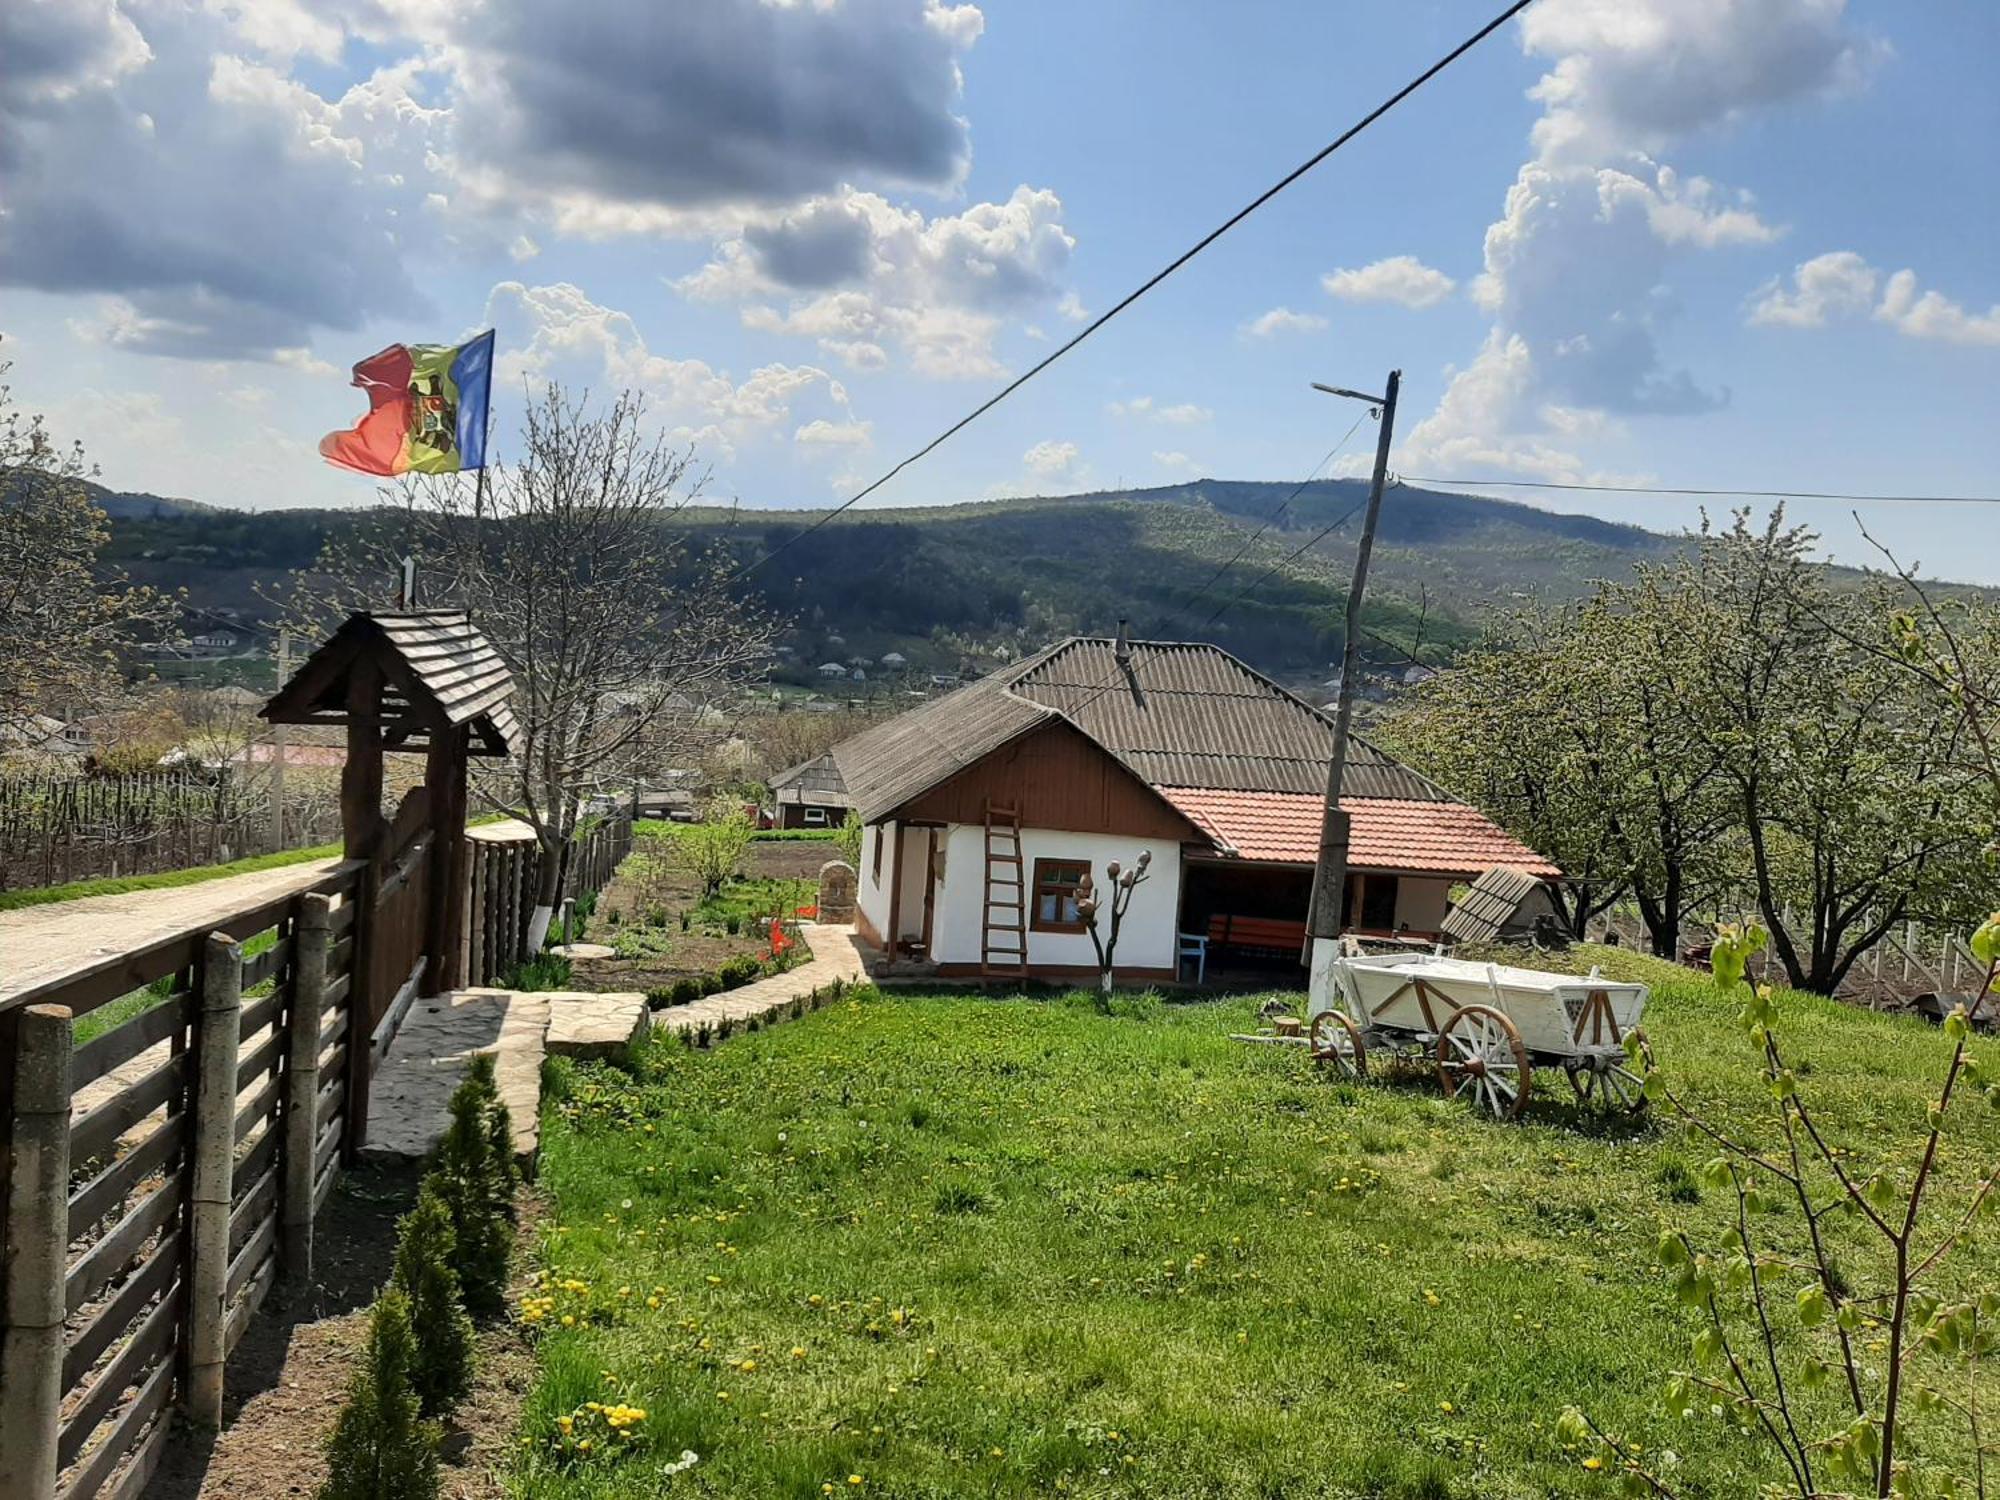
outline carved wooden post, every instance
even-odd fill
[[[304,896],[294,930],[293,990],[290,1008],[284,1124],[285,1166],[282,1191],[283,1261],[287,1275],[302,1283],[311,1280],[320,1044],[327,978],[331,899],[321,893]]]
[[[372,860],[361,872],[351,898],[355,903],[349,983],[349,1013],[345,1110],[341,1152],[344,1164],[357,1163],[366,1133],[373,1059],[372,1038],[376,1022],[375,927],[381,876],[380,866]]]
[[[0,1495],[21,1500],[52,1500],[56,1493],[64,1340],[71,1089],[71,1011],[63,1006],[36,1005],[17,1012],[13,1075],[9,1207],[1,1273],[6,1283],[0,1330]]]
[[[212,933],[205,943],[201,966],[202,985],[197,1027],[196,1090],[193,1135],[186,1412],[192,1421],[211,1427],[219,1426],[222,1415],[227,1283],[234,1164],[238,1058],[240,1045],[242,950],[226,934]]]

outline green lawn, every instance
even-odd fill
[[[1572,1401],[1667,1462],[1684,1494],[1740,1500],[1776,1474],[1765,1454],[1723,1419],[1670,1420],[1659,1395],[1696,1327],[1651,1261],[1658,1230],[1678,1224],[1717,1244],[1725,1206],[1693,1183],[1708,1150],[1677,1128],[1580,1118],[1559,1073],[1540,1074],[1527,1118],[1504,1127],[1445,1102],[1425,1078],[1346,1085],[1318,1076],[1299,1051],[1229,1042],[1253,1022],[1255,999],[1167,1006],[1143,997],[1101,1016],[1086,1001],[863,994],[860,999],[701,1053],[654,1043],[626,1067],[553,1063],[542,1146],[544,1301],[526,1311],[541,1329],[542,1377],[524,1412],[516,1492],[532,1496],[1130,1496],[1533,1497],[1616,1493],[1554,1436],[1556,1416]],[[1788,996],[1786,1029],[1823,1122],[1850,1146],[1909,1141],[1947,1045],[1926,1027]],[[1729,1004],[1703,983],[1657,990],[1647,1027],[1678,1088],[1730,1115],[1754,1112],[1759,1083]],[[1946,1178],[1963,1183],[2000,1143],[2000,1117],[1979,1106],[1943,1158]],[[644,1411],[613,1434],[588,1402]]]

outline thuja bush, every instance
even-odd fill
[[[431,1179],[448,1212],[455,1240],[459,1276],[466,1307],[474,1313],[495,1313],[503,1307],[513,1238],[513,1199],[518,1180],[508,1110],[497,1094],[492,1056],[479,1055],[449,1102],[449,1123],[435,1158]]]
[[[417,1357],[409,1300],[393,1286],[384,1292],[373,1308],[364,1354],[327,1447],[329,1477],[319,1491],[319,1500],[431,1500],[438,1492],[437,1462],[439,1435],[437,1425],[423,1419],[412,1376]]]
[[[474,1367],[476,1337],[464,1305],[456,1260],[457,1241],[451,1214],[436,1178],[425,1180],[414,1209],[401,1220],[391,1284],[407,1298],[417,1341],[412,1377],[423,1417],[442,1418],[470,1392]]]
[[[1808,1098],[1810,1067],[1780,1046],[1780,1004],[1768,987],[1749,983],[1746,964],[1768,939],[1762,927],[1722,928],[1712,951],[1717,988],[1743,994],[1742,1028],[1762,1067],[1764,1129],[1755,1133],[1715,1120],[1677,1096],[1664,1072],[1648,1069],[1645,1086],[1718,1150],[1702,1175],[1733,1209],[1724,1244],[1704,1249],[1684,1228],[1666,1230],[1657,1247],[1678,1301],[1698,1315],[1690,1367],[1673,1373],[1665,1389],[1668,1411],[1680,1419],[1705,1413],[1728,1419],[1772,1450],[1773,1482],[1763,1494],[1819,1500],[1837,1496],[1986,1497],[1995,1442],[1981,1426],[1980,1392],[1993,1378],[1984,1364],[2000,1351],[2000,1294],[1979,1282],[1996,1261],[1973,1250],[1982,1221],[2000,1210],[2000,1161],[1954,1170],[1946,1144],[1979,1102],[2000,1108],[2000,1073],[1990,1073],[1971,1049],[1974,1018],[2000,999],[2000,913],[1976,931],[1969,946],[1985,969],[1979,991],[1944,1022],[1952,1050],[1918,1132],[1875,1162],[1828,1138]],[[1627,1494],[1679,1497],[1671,1471],[1630,1435],[1608,1433],[1583,1409],[1566,1410],[1559,1429],[1565,1440],[1588,1448],[1585,1465],[1619,1477]]]

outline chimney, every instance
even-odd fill
[[[1126,619],[1121,617],[1118,621],[1116,638],[1114,646],[1114,659],[1121,666],[1129,665],[1131,658]]]

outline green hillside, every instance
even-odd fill
[[[1213,639],[1274,674],[1299,682],[1325,672],[1338,655],[1358,518],[1292,558],[1320,530],[1356,509],[1366,494],[1359,481],[1330,481],[1305,487],[1261,537],[1249,540],[1293,490],[1288,484],[1207,481],[1155,489],[848,513],[757,572],[752,583],[795,627],[787,639],[801,682],[820,661],[903,653],[913,671],[957,671],[1071,632],[1110,632],[1122,617],[1140,637]],[[1642,530],[1496,500],[1397,487],[1385,499],[1363,650],[1381,666],[1395,665],[1420,640],[1422,657],[1434,661],[1470,636],[1484,612],[1517,596],[1566,597],[1676,547],[1674,540]],[[291,570],[310,566],[330,529],[354,524],[354,511],[229,511],[140,496],[113,496],[112,559],[141,582],[186,588],[195,608],[269,616],[265,598]],[[823,513],[703,509],[686,518],[701,542],[747,562],[772,550]],[[1218,580],[1217,569],[1248,542],[1248,550]]]

